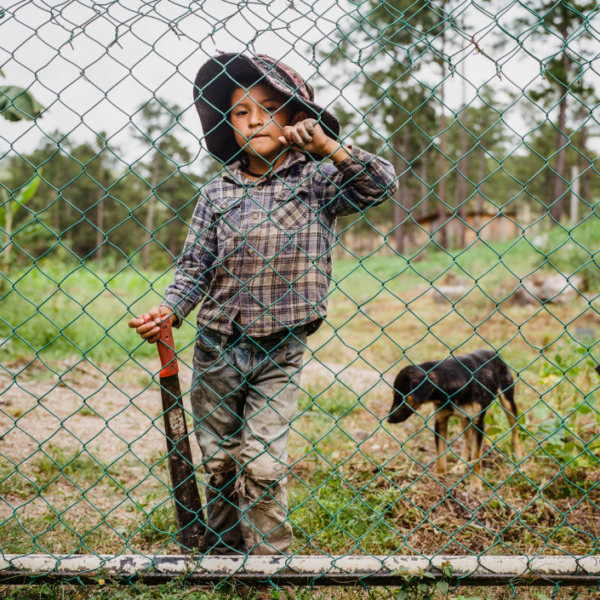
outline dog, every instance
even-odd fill
[[[502,404],[507,414],[512,433],[512,440],[515,457],[520,461],[523,453],[518,433],[518,413],[514,398],[514,379],[507,365],[495,351],[481,349],[469,354],[438,361],[428,361],[417,366],[411,365],[402,369],[395,378],[393,403],[387,420],[391,423],[400,423],[405,421],[425,403],[433,403],[435,408],[436,471],[444,474],[447,469],[445,452],[448,447],[448,421],[451,416],[459,417],[463,428],[463,447],[461,457],[464,462],[473,464],[473,471],[480,477],[474,482],[475,487],[481,487],[481,461],[484,436],[484,420],[486,411],[497,396],[502,394]]]

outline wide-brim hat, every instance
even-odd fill
[[[234,132],[229,119],[231,95],[238,83],[254,76],[271,86],[289,99],[293,109],[305,111],[309,117],[317,119],[329,137],[336,139],[340,132],[340,123],[334,115],[314,102],[314,93],[312,87],[307,83],[291,68],[265,55],[252,56],[238,53],[222,53],[209,59],[198,71],[194,85],[194,100],[202,125],[206,147],[213,156],[225,164],[229,164],[245,155],[234,138]]]

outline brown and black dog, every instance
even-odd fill
[[[484,435],[484,421],[486,410],[498,395],[502,394],[502,403],[507,414],[512,433],[513,449],[517,459],[521,460],[523,455],[518,433],[517,419],[518,413],[514,398],[514,380],[508,367],[496,352],[489,350],[479,350],[467,355],[449,358],[439,361],[429,361],[416,366],[407,366],[400,371],[394,382],[394,399],[388,419],[390,423],[404,422],[425,403],[433,403],[435,411],[435,437],[437,456],[437,473],[444,473],[447,468],[445,453],[448,446],[448,421],[451,416],[459,417],[463,428],[463,448],[461,457],[464,462],[473,464],[473,470],[479,477],[474,483],[478,488],[481,484],[481,460]]]

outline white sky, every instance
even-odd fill
[[[133,139],[127,126],[134,111],[154,94],[187,109],[181,121],[187,130],[178,134],[195,154],[198,148],[201,131],[192,100],[192,83],[200,63],[217,51],[243,51],[252,41],[255,51],[281,59],[316,84],[325,84],[328,78],[349,82],[359,71],[359,52],[344,65],[333,68],[325,62],[316,74],[308,43],[316,43],[319,50],[327,50],[338,23],[349,24],[347,15],[356,10],[356,4],[342,0],[251,0],[239,3],[229,0],[207,0],[183,5],[169,0],[138,1],[134,0],[115,0],[94,5],[88,0],[49,1],[25,0],[6,7],[6,14],[0,21],[0,65],[6,77],[2,83],[29,86],[36,99],[49,109],[38,122],[9,123],[0,119],[0,153],[11,147],[21,153],[32,151],[48,133],[58,129],[77,142],[94,139],[97,132],[106,131],[128,162],[138,158],[143,149]],[[496,89],[499,99],[506,98],[500,91],[512,86],[514,90],[540,80],[539,62],[522,51],[504,64],[502,82],[497,76],[495,63],[478,53],[472,44],[465,43],[467,57],[461,66],[475,87],[486,83]],[[484,34],[493,21],[473,2],[453,2],[457,12],[464,11],[464,19],[485,53],[498,56],[500,51],[494,50],[492,36]],[[446,85],[447,104],[454,108],[460,106],[462,97],[460,78],[455,75]],[[430,63],[422,66],[418,77],[432,84],[440,82],[439,66]],[[318,91],[317,100],[323,104],[337,100],[341,92],[330,86]],[[361,105],[360,90],[348,87],[342,94],[352,104]],[[522,123],[514,110],[508,116],[514,126],[529,131],[535,123]],[[510,2],[482,3],[485,9],[497,13]],[[537,45],[539,55],[547,49]],[[554,45],[548,44],[549,55]]]

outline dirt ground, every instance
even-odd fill
[[[587,368],[570,377],[573,389],[560,389],[555,378],[540,371],[545,357],[554,355],[566,327],[597,326],[598,316],[583,305],[557,307],[541,312],[535,307],[507,307],[490,315],[489,303],[475,297],[453,312],[416,288],[402,297],[404,306],[399,312],[397,300],[379,296],[358,313],[351,302],[337,301],[329,321],[338,331],[325,326],[309,340],[313,355],[307,355],[302,378],[301,411],[294,423],[290,444],[290,515],[296,530],[296,553],[451,554],[594,553],[600,525],[597,461],[561,463],[535,435],[550,413],[563,418],[570,436],[584,435],[590,444],[599,433],[597,410],[573,414],[585,391],[597,388],[597,378]],[[0,493],[0,539],[4,552],[175,552],[173,511],[170,502],[159,389],[152,379],[157,360],[140,365],[97,366],[76,357],[52,365],[61,377],[51,374],[41,362],[8,364],[16,379],[0,381],[0,451],[2,455]],[[526,457],[518,466],[514,460],[506,419],[498,405],[491,408],[485,421],[490,432],[483,465],[485,485],[480,489],[473,488],[473,475],[461,475],[458,462],[462,440],[457,436],[449,451],[449,473],[436,475],[434,441],[428,410],[399,426],[385,423],[391,402],[391,383],[408,356],[415,361],[444,357],[443,346],[468,351],[489,344],[499,349],[519,377],[517,401],[524,415],[521,425]],[[191,374],[184,355],[181,378],[183,387],[189,386]],[[196,442],[192,440],[194,462],[202,462]],[[563,451],[569,454],[569,437],[562,437]]]

